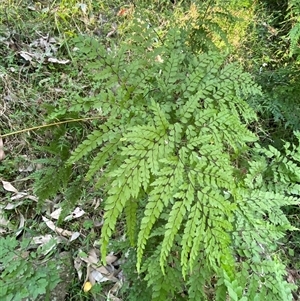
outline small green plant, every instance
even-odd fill
[[[44,295],[46,301],[50,293],[60,280],[59,277],[59,271],[57,268],[57,262],[53,261],[44,260],[44,263],[39,262],[40,250],[33,252],[25,252],[31,241],[30,239],[24,239],[20,243],[16,238],[12,237],[0,238],[1,260],[0,294],[0,299],[7,301],[21,301],[27,298],[27,300],[37,300],[38,296]]]

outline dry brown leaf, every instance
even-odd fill
[[[68,221],[69,221],[75,218],[78,218],[84,215],[85,213],[85,211],[78,207],[76,207],[74,211],[63,220]]]
[[[3,140],[0,136],[0,161],[4,159],[5,158],[5,154],[3,148]]]
[[[94,207],[95,211],[100,205],[103,201],[103,199],[99,198],[95,198],[92,203],[92,206]]]
[[[24,216],[20,213],[20,221],[19,225],[18,230],[16,233],[16,237],[20,236],[19,235],[23,230],[23,228],[25,224],[25,220]]]
[[[47,243],[53,238],[52,235],[48,234],[45,234],[47,235],[33,237],[32,239],[33,239],[34,244],[39,245],[43,245]]]
[[[106,263],[110,265],[118,259],[118,257],[114,255],[112,253],[106,256]]]
[[[5,181],[1,181],[3,186],[4,190],[11,192],[18,193],[18,190],[9,182]]]
[[[24,51],[20,51],[19,54],[21,57],[27,61],[32,61],[34,55],[30,53]]]
[[[12,210],[21,205],[25,202],[23,201],[21,201],[17,203],[12,204],[14,203],[9,203],[2,209],[8,210]]]
[[[76,270],[78,275],[78,279],[81,280],[82,276],[82,260],[77,256],[74,260],[74,267]]]
[[[121,281],[119,281],[115,283],[113,287],[109,290],[109,293],[114,293],[112,294],[119,293],[117,292],[121,289],[122,285]]]
[[[55,249],[60,241],[59,242],[58,238],[53,238],[55,239],[51,239],[48,243],[40,245],[38,248],[40,250],[39,252],[45,256],[50,253],[53,249]]]
[[[114,278],[113,272],[111,272],[104,266],[102,266],[98,267],[93,265],[92,268],[92,269],[97,271],[101,273],[103,277],[104,277],[108,280],[104,280],[106,281],[110,280],[109,281],[117,282],[119,281],[115,276]]]
[[[43,216],[42,217],[43,220],[49,228],[55,232],[63,236],[70,237],[73,235],[73,232],[57,227],[55,225],[52,221]]]
[[[0,228],[0,234],[3,234],[7,232],[6,230],[1,227]]]
[[[23,251],[21,254],[21,258],[23,259],[27,259],[30,255],[30,251]]]
[[[104,223],[104,219],[102,217],[102,220],[98,221],[100,220],[94,220],[94,226],[95,228],[100,227],[102,227]],[[97,241],[93,242],[97,244],[98,242]]]
[[[98,267],[94,265],[93,265],[89,267],[89,271],[88,278],[92,283],[97,282],[104,282],[109,281],[116,282],[120,281],[115,277],[114,277],[113,273],[109,272],[109,271],[106,267],[102,266]]]
[[[77,239],[81,234],[78,232],[74,232],[71,237],[69,241],[71,242]]]
[[[34,196],[30,195],[26,195],[26,199],[28,199],[32,200],[36,202],[38,202],[38,198]]]
[[[18,193],[10,198],[10,200],[14,201],[12,200],[18,200],[22,199],[27,196],[27,193],[25,192],[18,192]]]
[[[163,63],[165,61],[160,57],[162,56],[158,55],[155,57],[155,61],[159,63]]]
[[[75,218],[78,218],[84,215],[85,213],[85,211],[78,207],[76,207],[74,211],[69,215],[65,217],[64,221],[69,221]],[[62,211],[62,208],[58,208],[50,214],[51,218],[58,220],[60,215]]]
[[[115,301],[121,301],[123,300],[119,298],[114,296],[114,295],[110,293],[109,292],[107,296],[108,300]]]
[[[111,26],[112,30],[105,36],[108,38],[114,35],[115,33],[116,35],[117,30],[117,26],[114,22]]]
[[[85,15],[87,12],[87,5],[83,3],[78,3],[76,6],[81,9],[81,10]]]
[[[123,16],[121,17],[132,15],[134,12],[134,7],[135,6],[131,5],[130,6],[126,8],[124,7],[119,10],[117,14],[118,18],[119,17]]]
[[[99,259],[96,253],[96,250],[95,249],[91,249],[89,252],[88,257],[86,258],[80,258],[84,261],[89,264],[97,264],[99,261]]]
[[[99,283],[108,281],[110,280],[98,271],[96,270],[92,270],[92,271],[89,275],[90,282],[91,281],[97,282]]]
[[[59,208],[55,210],[50,214],[51,218],[56,219],[54,220],[58,220],[62,210],[62,208]]]
[[[66,64],[70,62],[70,60],[59,60],[55,58],[50,58],[52,57],[48,58],[48,62],[50,62],[60,64]]]
[[[295,284],[298,279],[299,281],[300,277],[300,274],[298,270],[290,269],[286,271],[288,272],[287,280],[290,284],[291,283]]]

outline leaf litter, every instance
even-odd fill
[[[91,248],[89,253],[79,252],[78,256],[74,258],[74,267],[77,271],[78,279],[83,281],[82,291],[88,292],[97,283],[109,282],[114,283],[107,293],[111,300],[122,300],[114,296],[122,286],[123,280],[122,271],[119,267],[119,258],[111,252],[106,258],[106,265],[102,265],[100,260],[98,248]],[[29,246],[29,250],[41,249],[41,253],[45,256],[52,251],[56,250],[59,244],[63,244],[70,243],[79,238],[82,234],[77,231],[71,231],[67,229],[56,226],[55,221],[59,219],[63,209],[60,207],[49,213],[49,219],[42,214],[42,219],[46,226],[54,233],[50,234],[48,233],[44,235],[33,236]],[[25,201],[29,199],[38,202],[37,198],[25,191],[19,191],[11,182],[2,180],[1,181],[3,189],[10,194],[6,199],[6,204],[0,204],[0,233],[6,233],[10,223],[5,217],[4,210],[16,210],[19,206],[23,205]],[[64,218],[64,222],[70,222],[74,220],[82,218],[86,213],[81,207],[77,206],[72,212]],[[16,237],[20,237],[26,222],[26,220],[23,214],[19,213],[19,224],[15,230]],[[96,208],[99,206],[99,200],[94,199],[91,205]],[[82,279],[83,271],[85,271],[85,279]],[[99,222],[95,221],[94,225],[97,226]],[[102,219],[100,226],[104,223]]]

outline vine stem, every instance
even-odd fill
[[[73,119],[62,121],[57,122],[44,125],[41,125],[28,128],[16,131],[2,135],[0,135],[0,138],[4,138],[9,136],[16,135],[21,133],[28,132],[36,130],[43,128],[59,125],[67,123],[75,122],[92,120],[99,119],[99,117],[86,117],[88,118],[83,118]]]

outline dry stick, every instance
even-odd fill
[[[22,133],[27,132],[33,131],[39,129],[63,124],[72,122],[85,121],[97,119],[99,119],[99,117],[88,117],[86,118],[72,119],[64,121],[57,122],[49,124],[36,126],[34,127],[28,128],[21,130],[17,131],[2,135],[0,135],[0,138],[4,138],[10,136]]]

